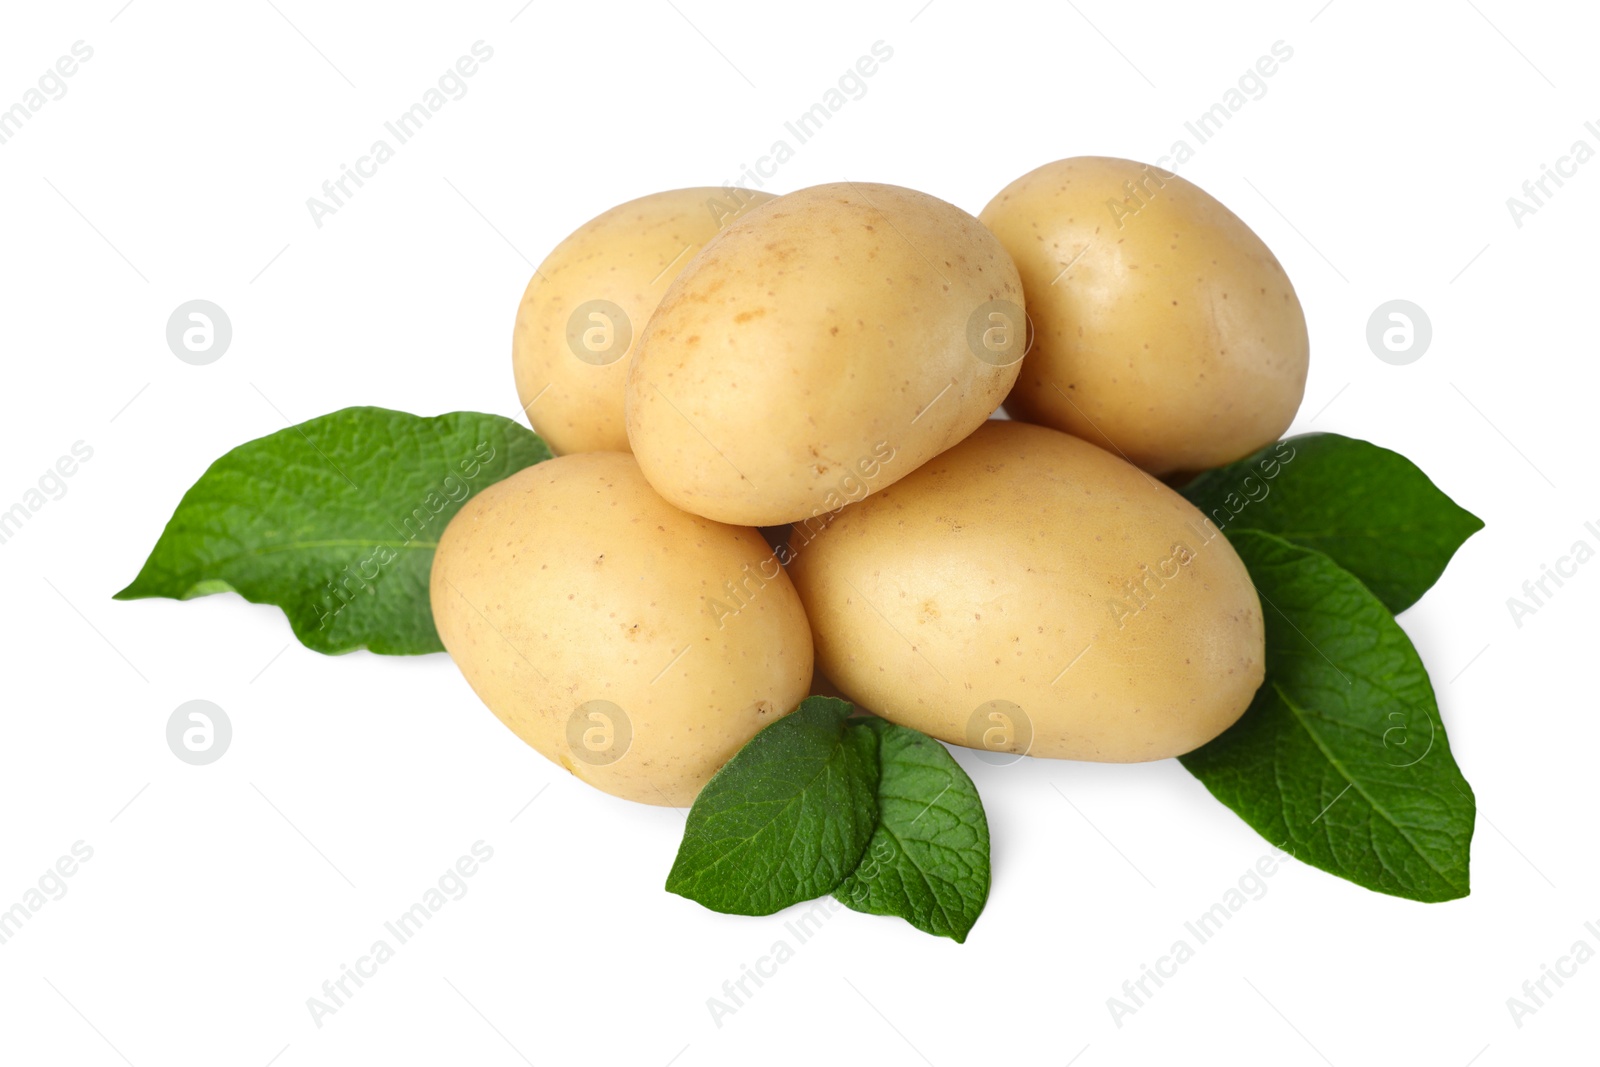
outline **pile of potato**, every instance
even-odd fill
[[[430,593],[439,634],[477,694],[512,730],[543,754],[602,790],[636,801],[683,806],[756,732],[829,683],[863,708],[951,743],[996,751],[1099,761],[1143,761],[1178,755],[1210,741],[1243,714],[1264,674],[1262,609],[1245,568],[1220,532],[1165,482],[1233,461],[1279,438],[1302,400],[1309,351],[1304,315],[1287,275],[1263,242],[1222,204],[1183,178],[1123,159],[1079,158],[1050,163],[1010,183],[977,218],[933,196],[896,186],[840,182],[776,197],[722,187],[650,195],[607,211],[566,238],[534,273],[518,310],[514,339],[515,380],[529,421],[557,455],[475,495],[448,526],[436,553]]]

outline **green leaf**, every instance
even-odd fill
[[[1213,742],[1180,759],[1212,793],[1267,839],[1305,862],[1376,891],[1423,901],[1453,900],[1469,893],[1469,849],[1476,815],[1473,794],[1452,758],[1427,672],[1404,631],[1367,587],[1323,554],[1258,531],[1233,531],[1229,538],[1250,571],[1262,599],[1266,628],[1266,680],[1241,720]]]
[[[1417,467],[1401,455],[1368,442],[1328,433],[1302,435],[1275,443],[1238,462],[1199,475],[1181,491],[1223,531],[1258,529],[1325,554],[1358,577],[1396,614],[1413,604],[1439,577],[1460,545],[1484,525],[1481,520],[1452,501]]]
[[[846,727],[853,705],[833,698],[810,697],[793,712],[766,727],[747,743],[703,788],[690,811],[682,842],[665,888],[718,912],[762,916],[831,892],[858,865],[876,825],[877,734]]]
[[[853,724],[849,729],[876,733],[878,741],[878,825],[859,866],[833,891],[836,898],[858,912],[902,917],[922,931],[963,942],[985,905],[990,887],[989,834],[985,813],[974,784],[941,743],[914,730],[874,719]]]
[[[184,496],[137,577],[116,598],[168,597],[182,599],[234,590],[250,601],[283,608],[296,637],[309,648],[329,654],[364,648],[390,655],[442,651],[429,606],[429,573],[439,534],[469,496],[521,469],[551,457],[542,440],[526,428],[501,416],[462,412],[427,418],[375,407],[351,407],[238,446],[212,464]]]

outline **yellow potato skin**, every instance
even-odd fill
[[[628,454],[602,452],[559,457],[526,469],[472,497],[446,527],[432,566],[430,592],[436,626],[447,650],[482,701],[524,741],[583,780],[613,795],[648,804],[688,806],[711,775],[762,727],[790,711],[807,695],[813,672],[812,640],[799,598],[760,533],[683,513],[659,498]],[[589,719],[590,701],[608,701],[622,712],[606,711],[607,721]],[[612,740],[584,741],[591,725],[614,728]],[[625,728],[632,739],[621,752],[615,738]]]
[[[1107,451],[1049,428],[996,419],[901,482],[843,511],[808,541],[792,535],[790,572],[812,623],[818,669],[858,703],[884,717],[954,744],[971,745],[989,724],[980,709],[991,701],[1009,701],[1032,728],[1028,755],[1108,762],[1135,762],[1177,756],[1210,741],[1239,718],[1264,678],[1264,638],[1260,602],[1243,564],[1223,536],[1182,497]],[[997,747],[1021,752],[1027,730],[1016,729],[1017,744]]]
[[[1080,157],[1049,163],[1014,181],[995,197],[979,216],[1008,249],[1022,276],[1035,339],[1005,407],[1014,418],[1063,430],[1113,451],[1151,473],[1196,472],[1232,462],[1279,438],[1291,422],[1303,397],[1309,351],[1305,317],[1289,278],[1265,244],[1233,213],[1195,184],[1145,164],[1114,158]]]
[[[513,363],[516,386],[525,416],[557,454],[630,450],[624,422],[624,389],[628,366],[644,326],[677,273],[726,224],[774,197],[762,192],[704,187],[660,192],[619,205],[594,218],[563,240],[547,257],[530,280],[518,308],[513,335]],[[580,316],[581,322],[613,331],[601,352],[585,345],[590,359],[579,358],[568,335],[569,322],[582,304],[606,299],[623,311],[631,341],[622,351],[610,350],[621,324]],[[583,346],[584,329],[576,334]]]
[[[1020,278],[1002,246],[973,216],[929,195],[890,185],[842,183],[802,189],[760,207],[726,228],[674,282],[640,340],[627,385],[627,426],[632,448],[652,486],[677,507],[725,522],[762,526],[782,524],[830,511],[892,483],[967,435],[995,411],[1016,378],[1025,338]],[[969,337],[970,324],[992,301],[1005,301],[1018,312],[1004,358],[980,359]]]

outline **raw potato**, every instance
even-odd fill
[[[735,524],[774,526],[835,510],[895,482],[975,429],[996,409],[1015,380],[1025,344],[1021,281],[1003,247],[975,218],[932,196],[894,186],[843,182],[806,189],[779,198],[727,227],[676,280],[642,336],[627,386],[627,433],[646,477],[665,498],[683,509]]]
[[[765,725],[792,710],[807,694],[813,671],[811,639],[804,613],[790,581],[757,530],[728,526],[678,511],[649,489],[631,455],[592,453],[556,458],[521,471],[470,499],[445,529],[430,576],[432,608],[442,641],[476,693],[505,724],[542,754],[603,791],[642,803],[688,806],[711,775]]]
[[[1245,567],[1225,538],[1179,495],[1108,452],[1061,432],[1016,422],[994,421],[893,487],[850,507],[803,544],[797,526],[790,571],[812,622],[818,668],[858,703],[891,720],[955,744],[1050,757],[1115,762],[1154,760],[1185,753],[1211,740],[1239,718],[1264,678],[1264,636],[1260,604]]]
[[[556,453],[629,450],[624,421],[624,388],[629,362],[640,332],[675,276],[722,227],[773,196],[766,193],[715,188],[689,188],[653,194],[615,207],[582,226],[554,249],[531,278],[518,309],[513,340],[513,359],[516,384],[525,416]]]
[[[1230,463],[1277,439],[1290,424],[1302,399],[1308,364],[1308,335],[1302,307],[1284,270],[1262,241],[1221,203],[1187,180],[1140,163],[1103,157],[1080,157],[1047,164],[1009,184],[980,215],[1007,248],[1020,270],[1036,338],[1005,408],[1013,417],[1066,431],[1117,453],[1152,473],[1195,472]]]

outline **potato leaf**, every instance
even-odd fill
[[[985,905],[990,887],[989,834],[985,813],[974,784],[941,743],[919,732],[875,718],[851,725],[850,730],[870,731],[878,735],[878,824],[859,866],[832,892],[839,901],[859,912],[902,917],[922,931],[963,942]]]
[[[1277,442],[1240,461],[1197,476],[1181,492],[1226,533],[1258,529],[1322,553],[1363,581],[1395,614],[1412,605],[1437,580],[1460,545],[1484,525],[1480,519],[1458,506],[1406,457],[1368,442],[1330,433],[1304,435]]]
[[[761,730],[705,785],[691,809],[682,842],[665,888],[724,914],[764,915],[831,892],[858,865],[877,824],[877,734],[846,726],[854,707],[846,701],[811,696],[798,709]]]
[[[540,437],[501,416],[463,412],[427,418],[375,407],[352,407],[293,426],[235,448],[213,463],[185,494],[138,575],[116,598],[170,597],[180,599],[233,590],[248,600],[282,607],[298,640],[311,649],[330,654],[364,648],[387,655],[442,651],[429,606],[429,573],[438,536],[466,499],[493,483],[551,456]]]
[[[1229,538],[1245,562],[1261,596],[1266,626],[1266,679],[1250,707],[1234,727],[1181,761],[1211,792],[1268,840],[1305,862],[1376,891],[1422,901],[1454,900],[1469,893],[1469,853],[1475,818],[1474,795],[1452,758],[1428,675],[1408,637],[1370,589],[1323,554],[1260,531],[1232,530]]]

